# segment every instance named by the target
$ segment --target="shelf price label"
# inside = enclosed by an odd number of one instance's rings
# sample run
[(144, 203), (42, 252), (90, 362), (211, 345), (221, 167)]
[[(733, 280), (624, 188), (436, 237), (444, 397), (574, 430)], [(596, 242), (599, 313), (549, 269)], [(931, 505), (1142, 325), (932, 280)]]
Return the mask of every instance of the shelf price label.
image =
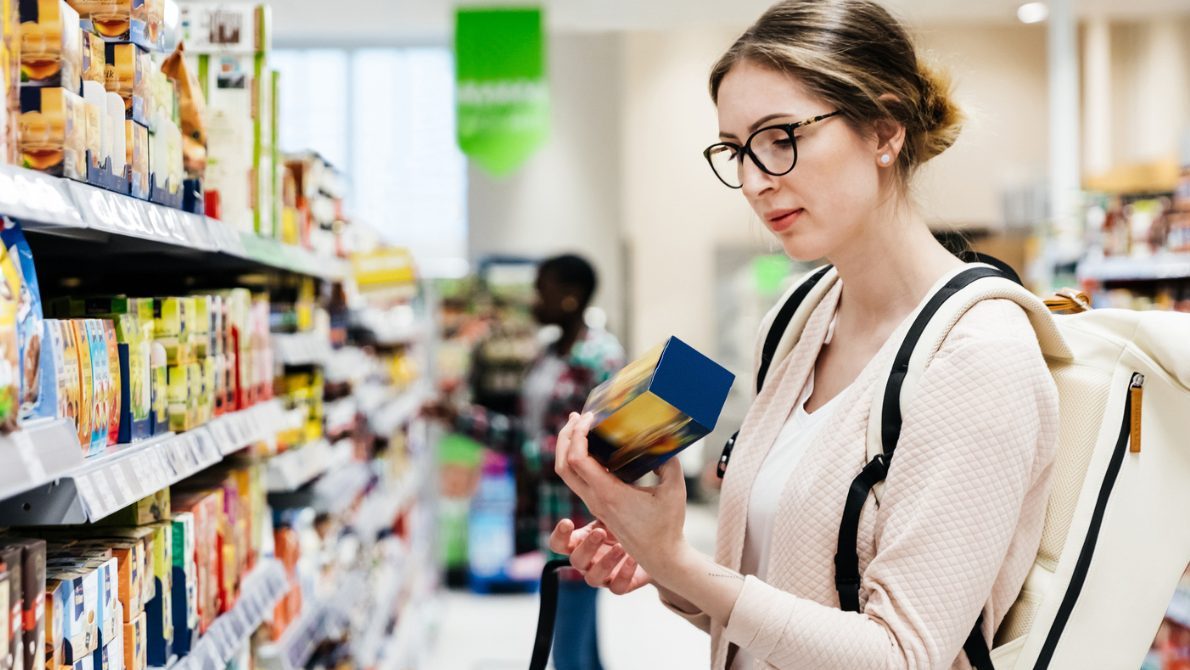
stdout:
[(1, 166), (0, 171), (0, 209), (3, 213), (14, 217), (31, 221), (64, 225), (79, 225), (81, 219), (64, 185), (64, 180), (14, 166)]

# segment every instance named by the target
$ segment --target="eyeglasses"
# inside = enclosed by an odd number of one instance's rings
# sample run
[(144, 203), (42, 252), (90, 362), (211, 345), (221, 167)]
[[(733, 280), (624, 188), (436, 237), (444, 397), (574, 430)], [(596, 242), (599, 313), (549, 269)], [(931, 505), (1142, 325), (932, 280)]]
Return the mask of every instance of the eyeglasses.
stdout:
[(770, 126), (757, 130), (749, 136), (743, 146), (730, 142), (719, 142), (708, 147), (703, 153), (710, 166), (720, 181), (729, 188), (738, 189), (742, 187), (743, 156), (747, 155), (760, 170), (772, 176), (782, 176), (792, 171), (796, 165), (798, 155), (794, 131), (814, 124), (842, 113), (840, 109), (832, 112), (794, 123)]

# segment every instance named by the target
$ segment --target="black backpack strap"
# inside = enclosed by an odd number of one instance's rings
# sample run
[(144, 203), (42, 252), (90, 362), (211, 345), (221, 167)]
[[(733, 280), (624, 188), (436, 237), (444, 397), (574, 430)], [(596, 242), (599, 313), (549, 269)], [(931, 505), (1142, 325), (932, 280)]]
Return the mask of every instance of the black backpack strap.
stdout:
[(963, 649), (967, 656), (969, 662), (975, 670), (995, 670), (990, 654), (989, 646), (985, 640), (982, 633), (983, 613), (981, 612), (972, 630), (964, 644)]
[[(901, 431), (903, 418), (900, 403), (901, 392), (913, 352), (931, 319), (948, 299), (977, 280), (989, 277), (1006, 277), (1001, 270), (991, 267), (975, 267), (960, 272), (932, 295), (911, 325), (894, 359), (892, 369), (885, 389), (881, 429), (882, 452), (870, 461), (853, 481), (848, 492), (841, 521), (835, 558), (836, 585), (841, 607), (844, 611), (860, 612), (860, 576), (857, 543), (862, 509), (873, 487), (886, 478)], [(986, 666), (976, 665), (978, 659), (968, 658), (978, 670), (991, 667), (986, 642), (982, 641), (981, 625), (978, 621), (964, 648), (970, 647), (977, 655), (981, 652), (974, 645), (978, 640), (989, 660)]]
[[(768, 330), (762, 350), (756, 381), (756, 390), (758, 394), (762, 390), (765, 379), (775, 356), (778, 346), (795, 314), (811, 291), (829, 271), (833, 266), (827, 265), (815, 271), (798, 286), (780, 308)], [(717, 475), (719, 479), (723, 478), (739, 433), (737, 430), (726, 442), (717, 465)]]
[(546, 670), (553, 640), (556, 619), (559, 588), (559, 570), (571, 567), (569, 558), (550, 560), (543, 568), (540, 586), (541, 591), (537, 629), (529, 669), (534, 670)]

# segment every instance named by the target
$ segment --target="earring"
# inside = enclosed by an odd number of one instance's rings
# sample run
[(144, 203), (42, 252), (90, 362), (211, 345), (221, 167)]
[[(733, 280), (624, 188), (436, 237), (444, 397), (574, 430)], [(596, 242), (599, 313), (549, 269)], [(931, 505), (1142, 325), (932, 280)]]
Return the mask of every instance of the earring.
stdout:
[(886, 153), (880, 156), (880, 163), (885, 166), (889, 165), (891, 158), (890, 154)]
[(563, 310), (569, 313), (572, 313), (576, 311), (578, 307), (578, 303), (577, 299), (572, 296), (568, 296), (562, 300), (562, 306)]

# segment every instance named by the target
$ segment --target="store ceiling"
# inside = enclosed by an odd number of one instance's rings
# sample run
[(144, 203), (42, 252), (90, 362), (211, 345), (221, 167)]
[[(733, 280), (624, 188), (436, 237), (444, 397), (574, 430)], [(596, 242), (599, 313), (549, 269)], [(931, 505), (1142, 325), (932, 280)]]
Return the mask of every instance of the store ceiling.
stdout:
[[(441, 42), (450, 38), (452, 9), (460, 3), (450, 0), (349, 0), (329, 4), (322, 0), (280, 0), (274, 3), (275, 34), (280, 44), (388, 44), (406, 42)], [(599, 32), (615, 30), (665, 30), (675, 28), (718, 27), (741, 29), (762, 13), (772, 0), (543, 0), (550, 27), (557, 32)], [(906, 20), (920, 24), (987, 22), (1014, 23), (1018, 0), (887, 0), (887, 4)], [(1184, 17), (1190, 15), (1190, 4), (1183, 0), (1074, 0), (1080, 16), (1101, 15), (1124, 18), (1139, 18), (1175, 14)], [(467, 5), (511, 4), (503, 1), (480, 0)], [(528, 1), (515, 4), (522, 5), (535, 4)]]

